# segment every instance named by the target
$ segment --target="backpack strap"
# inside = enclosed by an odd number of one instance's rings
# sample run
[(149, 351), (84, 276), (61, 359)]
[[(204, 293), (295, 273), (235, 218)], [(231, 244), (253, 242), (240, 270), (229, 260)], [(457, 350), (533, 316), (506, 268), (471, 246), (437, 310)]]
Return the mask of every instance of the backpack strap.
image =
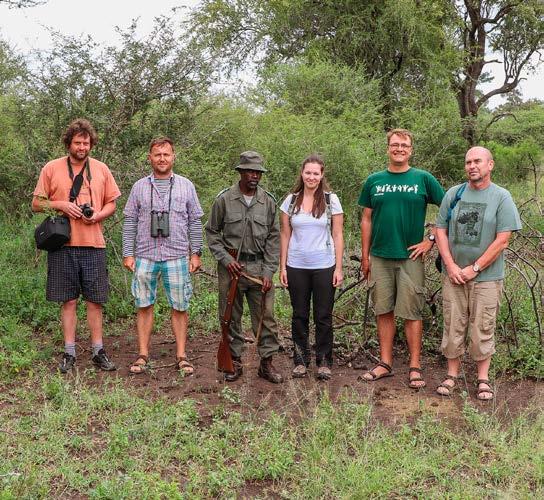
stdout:
[(467, 185), (467, 181), (460, 186), (456, 192), (455, 196), (450, 205), (448, 209), (446, 221), (447, 225), (451, 219), (452, 215), (452, 213), (455, 207), (460, 200), (465, 189)]
[(295, 204), (299, 193), (293, 193), (289, 204), (287, 212), (290, 220), (293, 215), (295, 206)]
[(325, 208), (327, 219), (327, 247), (331, 248), (331, 243), (330, 238), (332, 231), (332, 222), (331, 197), (331, 193), (329, 192), (325, 192), (324, 195), (325, 196), (326, 210)]

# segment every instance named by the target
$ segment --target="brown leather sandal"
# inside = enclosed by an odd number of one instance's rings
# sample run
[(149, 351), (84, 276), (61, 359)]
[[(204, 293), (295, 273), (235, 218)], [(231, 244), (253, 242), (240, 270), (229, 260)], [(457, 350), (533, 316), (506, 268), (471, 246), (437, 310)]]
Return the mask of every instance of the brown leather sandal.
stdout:
[[(477, 388), (478, 386), (477, 395), (477, 399), (483, 401), (489, 401), (493, 399), (494, 397), (494, 391), (491, 387), (490, 382), (488, 379), (478, 379), (477, 382)], [(491, 394), (491, 397), (481, 397), (482, 393), (487, 393)], [(487, 388), (479, 388), (480, 384), (484, 384), (487, 385)]]
[[(437, 387), (436, 391), (438, 395), (446, 397), (451, 397), (457, 388), (457, 380), (460, 378), (457, 376), (453, 376), (448, 374), (444, 379), (444, 381)], [(453, 385), (446, 384), (445, 381), (447, 380), (451, 380), (453, 381)], [(447, 393), (445, 392), (439, 392), (440, 387), (441, 388), (446, 389)]]
[(183, 372), (185, 376), (193, 375), (194, 371), (194, 367), (187, 359), (187, 357), (183, 356), (181, 357), (176, 357), (176, 369)]
[[(145, 373), (148, 369), (148, 365), (149, 359), (147, 355), (138, 355), (135, 361), (130, 365), (129, 370), (129, 374), (136, 375)], [(138, 361), (143, 361), (143, 363)]]
[[(426, 383), (424, 379), (420, 376), (415, 376), (417, 377), (410, 378), (411, 373), (414, 372), (421, 374), (422, 374), (423, 370), (421, 368), (417, 367), (410, 367), (409, 370), (409, 387), (412, 389), (417, 390), (426, 387)], [(417, 383), (418, 382), (422, 382), (424, 383), (418, 385), (413, 383)]]
[[(392, 367), (386, 363), (382, 361), (378, 362), (373, 368), (365, 373), (361, 378), (363, 381), (372, 382), (376, 381), (382, 378), (391, 377), (394, 375), (392, 371)], [(387, 370), (387, 372), (379, 375), (375, 374), (374, 371), (377, 367), (381, 367)], [(368, 373), (372, 378), (365, 377)]]

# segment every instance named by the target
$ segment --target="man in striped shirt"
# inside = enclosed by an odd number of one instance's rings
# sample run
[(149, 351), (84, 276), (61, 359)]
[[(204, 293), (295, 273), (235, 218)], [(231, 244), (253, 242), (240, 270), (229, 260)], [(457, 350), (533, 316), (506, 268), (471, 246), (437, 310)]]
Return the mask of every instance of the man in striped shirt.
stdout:
[(185, 348), (187, 339), (188, 317), (187, 311), (192, 293), (191, 274), (201, 267), (202, 237), (202, 210), (193, 183), (186, 178), (173, 173), (175, 154), (173, 141), (166, 137), (160, 137), (151, 141), (148, 158), (153, 170), (152, 174), (137, 181), (133, 186), (124, 210), (123, 243), (123, 265), (133, 273), (132, 291), (137, 309), (137, 329), (140, 354), (130, 367), (130, 373), (140, 374), (145, 372), (148, 364), (150, 339), (153, 323), (153, 310), (159, 278), (162, 278), (168, 301), (172, 309), (171, 318), (172, 328), (176, 341), (176, 367), (186, 375), (193, 374), (194, 368), (188, 361)]

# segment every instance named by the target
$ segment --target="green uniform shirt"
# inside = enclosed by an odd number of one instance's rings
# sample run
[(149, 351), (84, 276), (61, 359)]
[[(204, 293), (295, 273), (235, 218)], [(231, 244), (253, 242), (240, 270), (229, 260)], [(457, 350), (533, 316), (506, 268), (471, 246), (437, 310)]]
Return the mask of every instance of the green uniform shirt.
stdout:
[[(473, 264), (487, 249), (496, 238), (497, 233), (520, 230), (522, 226), (519, 214), (510, 193), (505, 189), (492, 183), (488, 188), (481, 190), (475, 190), (467, 186), (452, 212), (449, 227), (446, 223), (448, 208), (461, 185), (455, 186), (448, 190), (443, 200), (436, 222), (437, 227), (448, 229), (448, 236), (449, 248), (455, 263), (462, 268)], [(475, 277), (475, 281), (492, 281), (504, 279), (504, 256), (502, 251), (495, 261)]]
[(239, 248), (245, 220), (248, 224), (241, 251), (246, 254), (254, 255), (263, 254), (263, 276), (271, 278), (279, 264), (280, 241), (279, 234), (279, 226), (276, 216), (276, 202), (271, 195), (258, 186), (255, 194), (249, 206), (245, 202), (244, 197), (237, 183), (219, 194), (212, 205), (210, 217), (205, 227), (208, 246), (213, 256), (225, 267), (234, 259), (226, 250)]
[(387, 170), (371, 174), (365, 182), (358, 201), (358, 205), (372, 209), (372, 226), (370, 254), (376, 256), (389, 259), (405, 259), (409, 257), (408, 247), (423, 241), (426, 210), (427, 204), (431, 203), (439, 206), (444, 195), (444, 190), (432, 174), (420, 169), (411, 167), (406, 172), (394, 173)]

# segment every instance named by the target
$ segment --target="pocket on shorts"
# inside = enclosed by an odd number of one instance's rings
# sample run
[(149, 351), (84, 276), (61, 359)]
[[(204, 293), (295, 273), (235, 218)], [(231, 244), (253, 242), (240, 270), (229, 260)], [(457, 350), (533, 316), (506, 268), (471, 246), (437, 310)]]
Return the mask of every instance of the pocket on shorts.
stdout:
[(496, 321), (496, 312), (497, 308), (494, 306), (485, 306), (483, 311), (482, 318), (482, 330), (486, 331), (494, 328)]

